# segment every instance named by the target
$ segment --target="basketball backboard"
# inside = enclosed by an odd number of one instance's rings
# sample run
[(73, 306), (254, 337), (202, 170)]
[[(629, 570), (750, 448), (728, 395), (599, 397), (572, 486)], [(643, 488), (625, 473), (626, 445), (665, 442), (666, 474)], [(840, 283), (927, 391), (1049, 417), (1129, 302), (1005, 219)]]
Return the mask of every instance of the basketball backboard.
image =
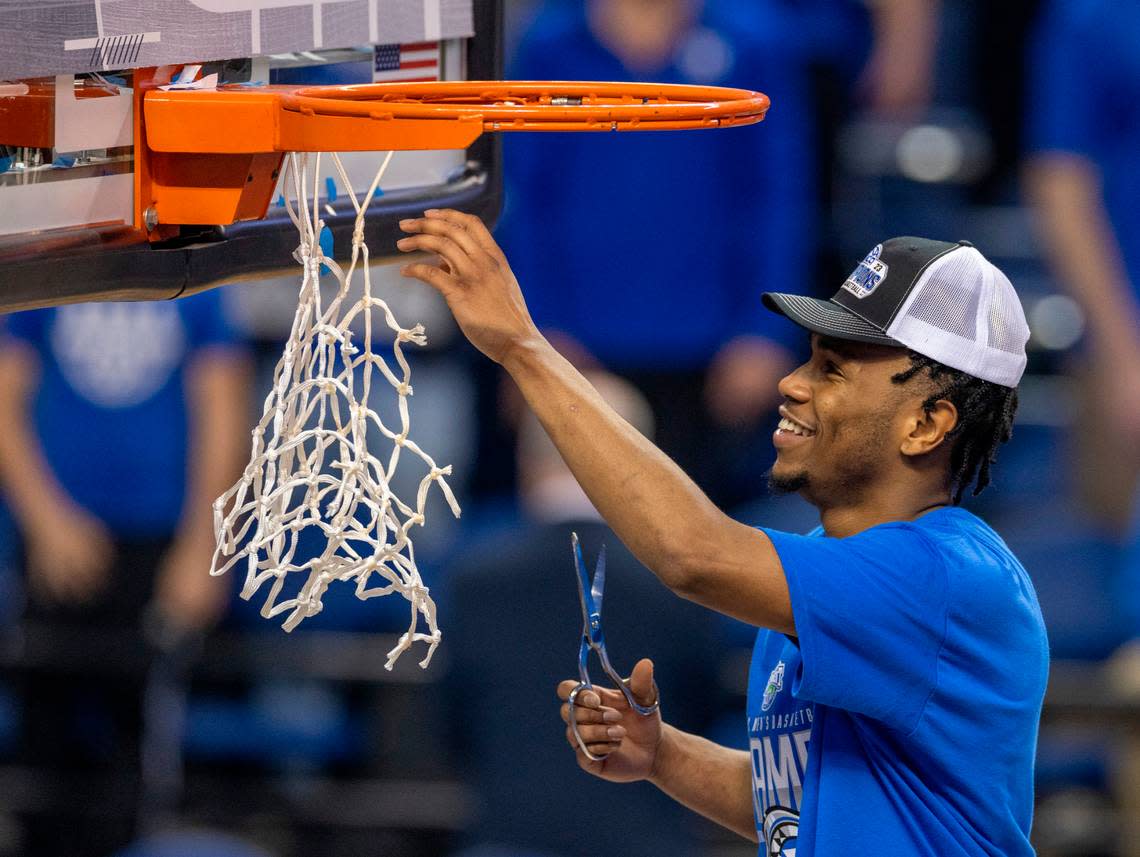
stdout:
[[(378, 81), (497, 79), (501, 77), (501, 0), (76, 0), (48, 3), (31, 1), (4, 4), (5, 27), (0, 30), (0, 312), (77, 301), (105, 299), (163, 299), (189, 294), (221, 283), (291, 268), (296, 232), (278, 201), (231, 226), (206, 223), (154, 229), (140, 213), (139, 141), (145, 133), (139, 93), (159, 85), (364, 83)], [(494, 136), (483, 136), (466, 150), (400, 152), (386, 177), (383, 197), (371, 205), (366, 238), (380, 256), (395, 244), (398, 219), (429, 205), (456, 207), (494, 220), (500, 197), (499, 152)], [(330, 173), (320, 175), (321, 203), (334, 245), (348, 243), (354, 215), (340, 177)], [(363, 152), (342, 155), (349, 179), (360, 193), (375, 174), (376, 154)]]

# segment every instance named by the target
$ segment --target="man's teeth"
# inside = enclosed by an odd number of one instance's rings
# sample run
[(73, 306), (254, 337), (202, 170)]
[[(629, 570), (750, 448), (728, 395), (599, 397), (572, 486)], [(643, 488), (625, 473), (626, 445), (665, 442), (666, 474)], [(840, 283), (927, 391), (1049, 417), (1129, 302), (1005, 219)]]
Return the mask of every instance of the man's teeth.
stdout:
[(779, 425), (780, 430), (789, 432), (803, 436), (810, 436), (815, 434), (789, 419), (785, 418), (781, 418)]

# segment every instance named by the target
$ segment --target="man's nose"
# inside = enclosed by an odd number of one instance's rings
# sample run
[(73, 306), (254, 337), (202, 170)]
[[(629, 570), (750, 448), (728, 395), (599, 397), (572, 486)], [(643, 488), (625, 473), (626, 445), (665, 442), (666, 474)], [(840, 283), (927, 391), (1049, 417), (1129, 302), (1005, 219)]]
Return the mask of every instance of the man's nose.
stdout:
[(805, 366), (801, 366), (784, 376), (778, 384), (778, 391), (785, 399), (799, 403), (804, 403), (811, 399), (810, 385), (805, 381), (803, 370)]

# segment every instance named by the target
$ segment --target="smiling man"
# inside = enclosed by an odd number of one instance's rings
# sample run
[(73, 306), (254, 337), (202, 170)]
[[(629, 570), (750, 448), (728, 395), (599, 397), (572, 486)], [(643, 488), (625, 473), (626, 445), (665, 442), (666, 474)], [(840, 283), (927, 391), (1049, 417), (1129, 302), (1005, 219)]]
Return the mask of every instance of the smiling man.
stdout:
[[(1027, 574), (994, 531), (957, 505), (964, 493), (985, 488), (997, 449), (1010, 435), (1029, 331), (1011, 283), (972, 246), (912, 238), (892, 238), (872, 250), (829, 302), (784, 293), (763, 295), (766, 304), (812, 332), (812, 357), (780, 382), (782, 404), (771, 481), (779, 489), (799, 492), (820, 510), (822, 527), (807, 537), (754, 528), (723, 515), (678, 467), (620, 418), (536, 330), (508, 263), (480, 220), (456, 212), (433, 211), (404, 223), (400, 250), (437, 253), (440, 264), (411, 263), (403, 271), (441, 291), (471, 343), (509, 372), (599, 512), (638, 558), (678, 595), (759, 627), (749, 682), (749, 752), (727, 749), (631, 711), (620, 693), (602, 688), (577, 696), (577, 719), (595, 762), (566, 734), (583, 770), (612, 781), (649, 780), (681, 803), (756, 842), (764, 855), (1031, 855), (1033, 758), (1049, 659), (1040, 609)], [(651, 661), (641, 660), (628, 682), (646, 704), (655, 695)], [(566, 681), (557, 690), (564, 703), (576, 682)]]

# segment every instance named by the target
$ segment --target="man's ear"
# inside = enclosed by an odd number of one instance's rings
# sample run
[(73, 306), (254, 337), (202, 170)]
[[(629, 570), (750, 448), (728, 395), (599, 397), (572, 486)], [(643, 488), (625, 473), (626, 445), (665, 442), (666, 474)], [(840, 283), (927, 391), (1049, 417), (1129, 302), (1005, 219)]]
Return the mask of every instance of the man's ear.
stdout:
[(907, 419), (907, 433), (904, 437), (900, 449), (901, 453), (908, 456), (920, 456), (931, 452), (940, 447), (948, 434), (956, 427), (958, 420), (958, 413), (954, 404), (947, 399), (939, 399), (928, 412), (919, 403), (914, 414)]

